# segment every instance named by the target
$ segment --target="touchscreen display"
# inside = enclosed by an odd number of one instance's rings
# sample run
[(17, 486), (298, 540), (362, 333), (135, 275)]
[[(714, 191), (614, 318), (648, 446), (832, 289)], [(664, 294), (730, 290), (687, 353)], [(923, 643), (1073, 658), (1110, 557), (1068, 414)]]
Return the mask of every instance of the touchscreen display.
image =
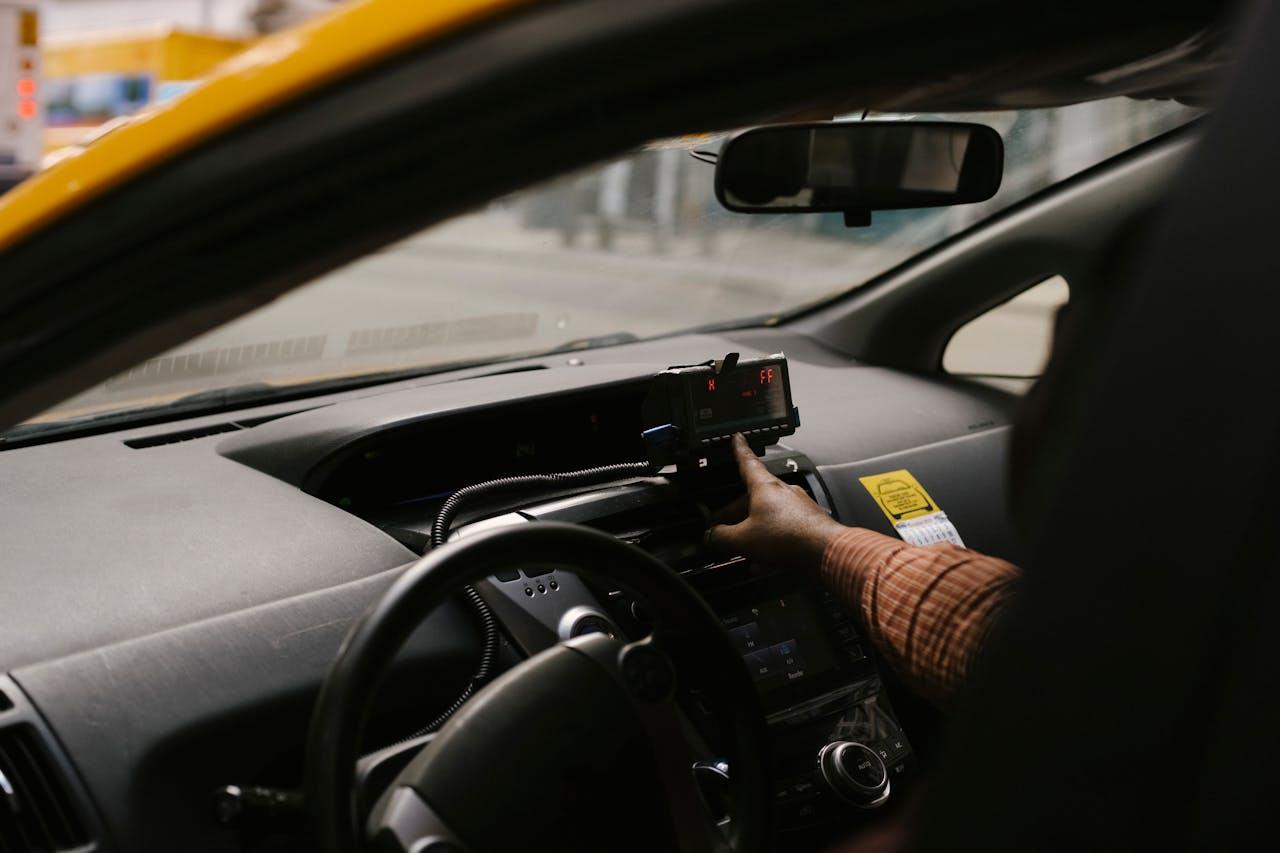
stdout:
[(793, 593), (779, 597), (763, 600), (729, 615), (723, 621), (759, 689), (765, 692), (838, 667), (836, 655), (825, 637), (815, 609), (803, 593)]
[(767, 423), (788, 417), (785, 382), (781, 363), (765, 363), (752, 367), (746, 367), (727, 373), (696, 378), (691, 383), (692, 408), (699, 431), (712, 431), (723, 435), (738, 424)]

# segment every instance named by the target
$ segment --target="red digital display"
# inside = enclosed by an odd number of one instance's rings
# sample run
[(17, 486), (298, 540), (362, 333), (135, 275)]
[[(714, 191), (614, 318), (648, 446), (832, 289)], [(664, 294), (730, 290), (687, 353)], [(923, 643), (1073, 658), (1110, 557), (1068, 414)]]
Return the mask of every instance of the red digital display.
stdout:
[(740, 429), (749, 429), (755, 424), (770, 424), (785, 419), (788, 413), (785, 386), (781, 364), (774, 363), (762, 365), (758, 364), (708, 377), (691, 387), (695, 417), (701, 433), (725, 434)]

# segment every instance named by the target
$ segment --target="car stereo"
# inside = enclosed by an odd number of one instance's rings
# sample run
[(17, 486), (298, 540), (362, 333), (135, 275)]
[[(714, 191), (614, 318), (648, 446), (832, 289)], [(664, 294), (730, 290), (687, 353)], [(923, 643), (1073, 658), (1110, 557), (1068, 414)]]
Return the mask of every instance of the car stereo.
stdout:
[(799, 593), (792, 593), (755, 602), (745, 608), (723, 616), (722, 620), (759, 690), (766, 694), (783, 687), (813, 679), (838, 667), (837, 655), (827, 639), (820, 634), (817, 614), (811, 602)]
[(740, 359), (737, 353), (731, 353), (721, 360), (669, 368), (653, 378), (642, 408), (643, 437), (650, 462), (655, 465), (686, 464), (728, 454), (728, 440), (736, 433), (742, 433), (757, 452), (796, 430), (799, 425), (799, 412), (793, 405), (786, 357), (780, 353), (762, 358)]
[(789, 829), (848, 816), (848, 809), (870, 809), (884, 804), (893, 788), (901, 788), (913, 772), (914, 755), (881, 682), (871, 651), (847, 608), (822, 586), (791, 571), (765, 568), (740, 559), (730, 564), (686, 576), (720, 618), (755, 682), (769, 723), (771, 761), (776, 780), (776, 801), (782, 826)]

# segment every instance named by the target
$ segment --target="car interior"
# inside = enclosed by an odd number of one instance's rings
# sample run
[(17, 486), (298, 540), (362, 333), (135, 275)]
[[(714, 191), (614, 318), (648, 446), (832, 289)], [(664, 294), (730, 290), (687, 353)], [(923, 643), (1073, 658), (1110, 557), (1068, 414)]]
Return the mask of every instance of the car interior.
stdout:
[[(1211, 3), (1051, 5), (904, 3), (870, 9), (797, 4), (600, 0), (529, 5), (331, 82), (134, 176), (0, 253), (0, 421), (0, 578), (0, 851), (825, 850), (894, 820), (913, 824), (920, 849), (1079, 849), (1106, 830), (1095, 849), (1249, 849), (1260, 822), (1240, 817), (1266, 790), (1205, 790), (1204, 777), (1245, 780), (1251, 762), (1229, 743), (1269, 707), (1241, 697), (1266, 694), (1271, 667), (1223, 673), (1221, 620), (1252, 655), (1267, 649), (1245, 585), (1198, 596), (1188, 560), (1214, 551), (1171, 501), (1187, 476), (1237, 494), (1216, 511), (1242, 525), (1230, 562), (1266, 590), (1270, 535), (1262, 473), (1274, 469), (1274, 376), (1247, 418), (1229, 391), (1266, 381), (1266, 307), (1234, 284), (1275, 269), (1250, 243), (1275, 166), (1242, 177), (1275, 137), (1276, 117), (1257, 113), (1276, 63), (1232, 34), (1275, 32), (1277, 13)], [(932, 114), (1041, 108), (1121, 96), (1192, 104), (1195, 117), (1013, 203), (838, 295), (780, 316), (362, 380), (200, 395), (145, 413), (18, 425), (53, 405), (390, 243), (516, 191), (659, 139), (874, 110)], [(913, 695), (879, 657), (852, 609), (811, 576), (706, 549), (711, 514), (743, 493), (725, 441), (742, 429), (768, 468), (843, 523), (904, 537), (882, 475), (906, 471), (967, 547), (1028, 567), (1026, 606), (1011, 616), (972, 690), (944, 708)], [(949, 372), (943, 362), (959, 330), (1055, 276), (1070, 292), (1045, 377)], [(863, 211), (833, 200), (850, 228), (892, 206), (881, 199)], [(731, 145), (747, 152), (748, 130), (719, 151), (716, 180), (730, 181)], [(1235, 450), (1222, 442), (1223, 419), (1238, 421)]]

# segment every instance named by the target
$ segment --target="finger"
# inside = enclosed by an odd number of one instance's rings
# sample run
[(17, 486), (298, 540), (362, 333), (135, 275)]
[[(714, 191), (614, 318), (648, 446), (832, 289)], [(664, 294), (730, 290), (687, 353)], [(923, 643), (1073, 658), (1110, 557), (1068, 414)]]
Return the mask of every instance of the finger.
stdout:
[(726, 556), (739, 554), (740, 550), (739, 543), (743, 533), (744, 523), (731, 525), (721, 524), (711, 527), (706, 534), (705, 542), (707, 549), (713, 553)]
[(741, 433), (736, 433), (733, 438), (733, 448), (741, 477), (747, 485), (749, 490), (753, 487), (767, 483), (775, 479), (761, 460), (757, 457)]
[(744, 494), (716, 510), (710, 517), (713, 524), (735, 524), (747, 518), (749, 503), (749, 496)]

